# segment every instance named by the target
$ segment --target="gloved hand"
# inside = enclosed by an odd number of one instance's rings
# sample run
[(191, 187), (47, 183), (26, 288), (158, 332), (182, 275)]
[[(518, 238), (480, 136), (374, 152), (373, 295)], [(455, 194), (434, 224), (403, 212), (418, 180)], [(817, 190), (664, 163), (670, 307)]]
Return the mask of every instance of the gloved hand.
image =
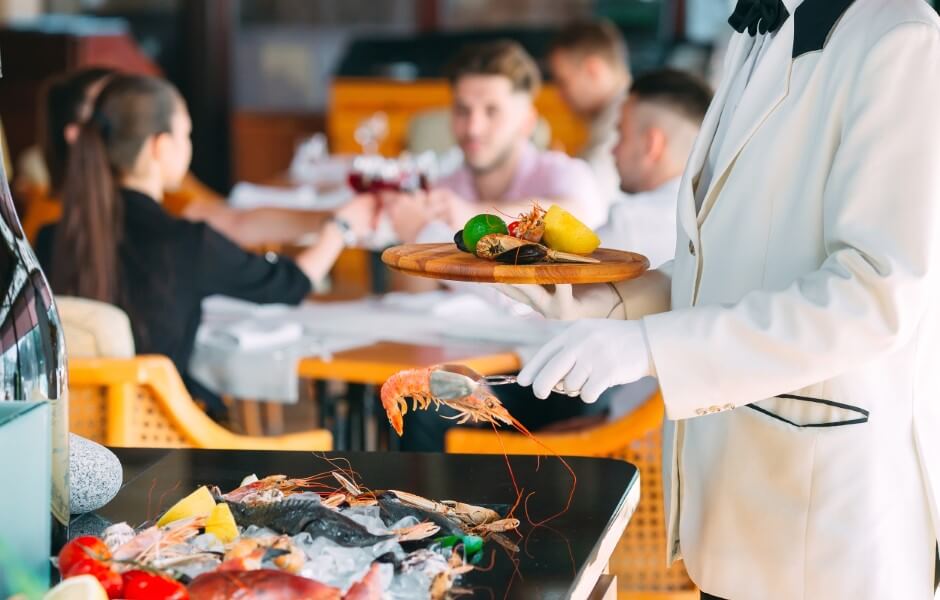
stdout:
[(553, 293), (541, 285), (529, 284), (510, 285), (504, 284), (496, 286), (501, 293), (510, 298), (527, 305), (548, 318), (560, 320), (571, 320), (587, 318), (599, 318), (624, 319), (623, 301), (616, 287), (611, 284), (594, 284), (578, 285), (576, 291), (571, 284), (555, 284)]
[(640, 321), (623, 321), (600, 319), (590, 319), (576, 322), (541, 348), (518, 375), (519, 385), (532, 385), (534, 394), (539, 398), (547, 398), (553, 387), (561, 383), (566, 390), (581, 390), (581, 400), (593, 404), (606, 389), (614, 386), (633, 382), (654, 373), (644, 329)]

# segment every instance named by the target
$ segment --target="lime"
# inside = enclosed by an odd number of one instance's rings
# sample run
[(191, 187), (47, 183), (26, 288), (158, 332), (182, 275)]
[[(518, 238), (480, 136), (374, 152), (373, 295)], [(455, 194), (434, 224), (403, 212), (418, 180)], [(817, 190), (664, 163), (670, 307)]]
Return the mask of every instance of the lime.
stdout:
[(488, 214), (481, 214), (473, 217), (465, 224), (463, 231), (463, 239), (465, 247), (470, 251), (474, 252), (477, 244), (480, 239), (486, 235), (491, 234), (508, 234), (508, 230), (506, 224), (503, 220), (496, 216)]

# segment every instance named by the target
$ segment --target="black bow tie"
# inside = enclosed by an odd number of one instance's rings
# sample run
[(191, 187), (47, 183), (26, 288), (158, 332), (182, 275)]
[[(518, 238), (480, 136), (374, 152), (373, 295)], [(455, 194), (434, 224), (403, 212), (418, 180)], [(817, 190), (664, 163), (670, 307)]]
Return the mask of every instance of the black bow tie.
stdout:
[(755, 36), (758, 31), (762, 34), (775, 31), (788, 19), (789, 13), (781, 0), (739, 0), (728, 22), (737, 32), (743, 33), (746, 29), (751, 36)]

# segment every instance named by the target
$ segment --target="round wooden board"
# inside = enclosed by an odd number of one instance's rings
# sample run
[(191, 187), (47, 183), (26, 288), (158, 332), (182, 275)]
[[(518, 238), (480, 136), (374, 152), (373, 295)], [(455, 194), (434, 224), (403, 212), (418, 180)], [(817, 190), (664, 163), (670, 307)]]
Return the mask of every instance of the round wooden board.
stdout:
[(383, 252), (382, 260), (389, 267), (408, 274), (437, 279), (490, 283), (535, 284), (578, 284), (615, 282), (637, 278), (649, 268), (648, 258), (638, 254), (624, 251), (599, 248), (591, 256), (602, 262), (589, 264), (557, 263), (540, 263), (529, 265), (508, 265), (479, 258), (461, 251), (452, 243), (437, 244), (409, 244), (392, 247)]

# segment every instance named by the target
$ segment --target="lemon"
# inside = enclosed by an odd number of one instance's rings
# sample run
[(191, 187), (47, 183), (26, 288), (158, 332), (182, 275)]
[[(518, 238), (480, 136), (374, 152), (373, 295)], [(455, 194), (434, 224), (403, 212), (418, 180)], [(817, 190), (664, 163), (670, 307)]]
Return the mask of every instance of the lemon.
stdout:
[(238, 530), (234, 518), (227, 503), (220, 503), (215, 506), (209, 516), (206, 522), (205, 529), (205, 533), (211, 533), (220, 541), (224, 544), (231, 542), (238, 536)]
[(500, 234), (508, 234), (508, 230), (506, 224), (503, 220), (496, 216), (488, 214), (481, 214), (473, 217), (465, 224), (463, 231), (463, 239), (465, 247), (471, 252), (474, 252), (479, 240), (486, 235), (495, 233)]
[(160, 527), (181, 519), (196, 517), (207, 516), (212, 512), (215, 506), (215, 502), (206, 486), (202, 486), (195, 491), (172, 506), (160, 519), (156, 524)]
[(98, 580), (93, 575), (85, 574), (63, 580), (43, 596), (43, 600), (108, 600), (108, 596), (104, 588)]
[(545, 229), (542, 240), (545, 245), (556, 251), (584, 255), (590, 254), (600, 246), (600, 240), (594, 232), (568, 212), (556, 205), (551, 205), (544, 218)]

